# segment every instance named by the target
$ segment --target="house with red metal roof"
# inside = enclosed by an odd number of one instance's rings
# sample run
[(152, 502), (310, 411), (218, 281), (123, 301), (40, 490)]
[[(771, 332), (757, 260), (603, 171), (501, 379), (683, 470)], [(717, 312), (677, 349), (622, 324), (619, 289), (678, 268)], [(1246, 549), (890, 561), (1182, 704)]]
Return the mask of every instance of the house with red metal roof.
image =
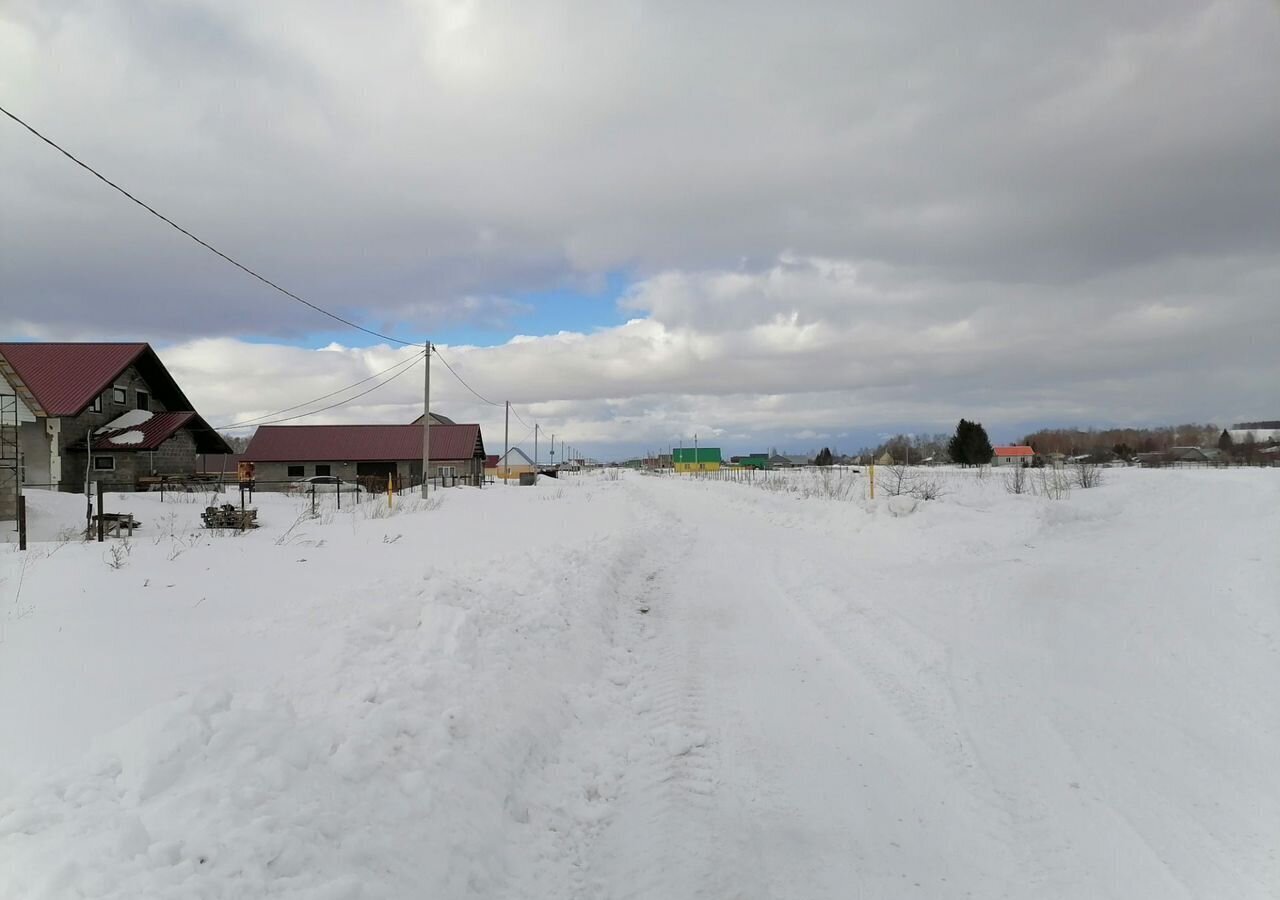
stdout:
[[(372, 490), (384, 490), (390, 477), (399, 485), (419, 485), (422, 478), (423, 432), (421, 425), (380, 424), (357, 425), (260, 425), (240, 458), (254, 464), (256, 484), (262, 489), (285, 488), (291, 483), (315, 476), (330, 476), (362, 484)], [(486, 455), (479, 424), (434, 424), (430, 430), (430, 473), (433, 483), (449, 486), (462, 484), (480, 486), (484, 481)]]
[(15, 436), (18, 471), (24, 487), (81, 491), (89, 481), (107, 481), (116, 489), (144, 486), (148, 480), (166, 475), (185, 476), (193, 474), (198, 453), (230, 453), (230, 448), (197, 412), (151, 346), (143, 342), (129, 343), (0, 343), (0, 415), (10, 409), (12, 421), (0, 423), (6, 433)]
[(1035, 458), (1035, 449), (1026, 445), (1012, 445), (994, 448), (991, 463), (992, 467), (1009, 466), (1030, 466)]

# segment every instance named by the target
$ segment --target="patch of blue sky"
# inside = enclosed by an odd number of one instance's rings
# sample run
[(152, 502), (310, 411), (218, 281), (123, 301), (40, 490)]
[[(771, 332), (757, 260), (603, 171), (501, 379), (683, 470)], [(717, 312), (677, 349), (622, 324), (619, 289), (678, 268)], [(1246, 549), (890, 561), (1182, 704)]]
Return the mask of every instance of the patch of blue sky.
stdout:
[[(505, 297), (513, 309), (498, 320), (488, 311), (480, 320), (443, 322), (430, 337), (439, 344), (487, 346), (503, 344), (516, 335), (541, 336), (566, 331), (586, 333), (623, 324), (635, 314), (619, 309), (618, 302), (633, 282), (623, 273), (617, 272), (606, 275), (599, 289), (589, 290), (574, 286), (515, 293)], [(306, 347), (322, 347), (334, 342), (349, 347), (373, 346), (384, 342), (367, 334), (340, 326), (335, 329), (326, 329), (286, 337), (245, 334), (240, 337), (244, 342)], [(353, 316), (353, 320), (371, 329), (408, 341), (419, 342), (426, 336), (412, 329), (378, 325)]]

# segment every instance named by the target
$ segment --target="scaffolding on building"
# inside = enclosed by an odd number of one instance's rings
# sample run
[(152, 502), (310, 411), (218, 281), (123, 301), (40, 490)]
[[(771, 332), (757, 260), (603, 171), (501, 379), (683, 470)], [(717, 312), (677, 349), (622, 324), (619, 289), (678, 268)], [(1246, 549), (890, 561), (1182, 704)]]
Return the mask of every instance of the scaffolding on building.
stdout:
[(0, 393), (0, 520), (15, 520), (17, 515), (17, 499), (21, 492), (21, 462), (19, 444), (18, 398), (15, 394)]

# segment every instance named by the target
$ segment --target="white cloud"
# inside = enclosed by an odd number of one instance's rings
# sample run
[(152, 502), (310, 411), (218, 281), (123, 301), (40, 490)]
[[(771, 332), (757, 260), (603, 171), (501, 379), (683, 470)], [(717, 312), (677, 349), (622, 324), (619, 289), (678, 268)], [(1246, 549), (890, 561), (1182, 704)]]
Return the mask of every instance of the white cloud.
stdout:
[[(1126, 420), (1147, 422), (1179, 417), (1223, 420), (1267, 408), (1280, 366), (1272, 347), (1251, 342), (1238, 326), (1280, 334), (1280, 307), (1205, 306), (1190, 317), (1176, 299), (1144, 290), (1140, 278), (1096, 284), (1094, 297), (1083, 300), (1064, 291), (1050, 304), (1027, 310), (1015, 290), (997, 285), (902, 282), (886, 270), (871, 280), (860, 265), (793, 257), (754, 275), (721, 272), (662, 274), (636, 288), (653, 316), (595, 332), (524, 338), (493, 347), (441, 346), (441, 354), (474, 389), (498, 404), (511, 399), (522, 416), (600, 453), (662, 445), (692, 433), (755, 435), (767, 442), (808, 441), (831, 435), (867, 433), (886, 422), (941, 430), (962, 415), (1009, 427), (1028, 422)], [(210, 421), (268, 412), (341, 387), (408, 358), (412, 351), (376, 348), (315, 351), (222, 339), (176, 345), (162, 354)], [(411, 421), (421, 410), (421, 378), (414, 373), (355, 403), (307, 421)], [(479, 402), (437, 362), (433, 371), (433, 406), (456, 419), (483, 422), (491, 448), (501, 441), (502, 410)], [(1222, 405), (1218, 353), (1251, 374), (1247, 384)], [(702, 312), (732, 296), (724, 316), (703, 320)]]

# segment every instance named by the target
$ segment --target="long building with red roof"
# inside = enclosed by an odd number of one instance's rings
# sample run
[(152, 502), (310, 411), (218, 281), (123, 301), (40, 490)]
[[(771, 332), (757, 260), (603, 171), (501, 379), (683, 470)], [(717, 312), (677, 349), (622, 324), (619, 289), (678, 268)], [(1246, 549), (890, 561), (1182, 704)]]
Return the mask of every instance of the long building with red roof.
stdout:
[[(346, 425), (271, 425), (258, 428), (241, 458), (255, 465), (255, 479), (261, 487), (281, 486), (315, 476), (335, 477), (380, 490), (392, 476), (399, 485), (421, 484), (424, 430), (420, 424), (350, 424)], [(432, 424), (430, 431), (430, 472), (433, 483), (483, 485), (486, 454), (479, 424)]]

